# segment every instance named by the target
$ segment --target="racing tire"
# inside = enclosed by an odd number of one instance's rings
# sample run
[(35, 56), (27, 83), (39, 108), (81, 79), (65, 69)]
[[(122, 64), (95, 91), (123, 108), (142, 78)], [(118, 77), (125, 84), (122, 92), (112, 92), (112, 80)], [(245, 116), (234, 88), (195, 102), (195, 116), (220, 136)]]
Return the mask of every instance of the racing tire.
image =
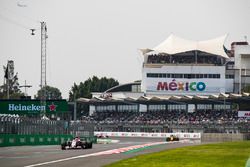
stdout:
[(82, 143), (81, 146), (82, 149), (86, 149), (86, 145)]
[(62, 150), (66, 150), (66, 144), (64, 142), (62, 145), (61, 143), (61, 148)]
[(87, 143), (87, 148), (90, 149), (92, 148), (92, 141), (91, 143)]

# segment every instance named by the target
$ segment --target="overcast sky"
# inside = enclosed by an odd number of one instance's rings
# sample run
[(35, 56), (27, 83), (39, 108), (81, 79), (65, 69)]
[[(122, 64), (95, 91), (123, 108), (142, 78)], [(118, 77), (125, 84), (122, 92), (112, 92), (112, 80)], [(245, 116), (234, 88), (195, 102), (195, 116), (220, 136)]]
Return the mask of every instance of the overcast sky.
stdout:
[[(184, 38), (192, 40), (208, 40), (225, 34), (229, 34), (224, 46), (230, 48), (231, 41), (244, 41), (246, 35), (250, 41), (250, 0), (0, 0), (0, 84), (3, 84), (4, 73), (2, 66), (6, 65), (8, 60), (14, 60), (15, 72), (18, 72), (20, 86), (23, 85), (25, 80), (33, 87), (27, 90), (29, 95), (34, 96), (39, 88), (40, 80), (40, 21), (46, 21), (48, 31), (47, 52), (47, 84), (60, 89), (64, 98), (68, 98), (69, 91), (74, 82), (79, 83), (95, 75), (99, 77), (112, 77), (116, 79), (121, 83), (126, 83), (141, 79), (142, 56), (138, 50), (140, 48), (150, 48), (154, 47), (166, 39), (171, 33)], [(37, 28), (35, 37), (30, 35), (30, 28)]]

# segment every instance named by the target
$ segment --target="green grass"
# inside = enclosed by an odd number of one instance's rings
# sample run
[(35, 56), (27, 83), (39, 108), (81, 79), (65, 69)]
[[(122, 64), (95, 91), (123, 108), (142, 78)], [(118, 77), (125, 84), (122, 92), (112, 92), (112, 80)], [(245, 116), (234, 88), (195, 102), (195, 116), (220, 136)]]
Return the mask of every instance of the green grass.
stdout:
[(250, 141), (245, 141), (243, 142), (230, 142), (215, 144), (210, 144), (195, 146), (191, 146), (169, 150), (164, 151), (156, 153), (149, 154), (137, 156), (132, 158), (123, 160), (106, 166), (107, 167), (116, 167), (125, 166), (129, 167), (132, 166), (141, 167), (139, 166), (146, 167), (163, 167), (161, 166), (168, 167), (245, 167), (247, 161), (250, 157)]

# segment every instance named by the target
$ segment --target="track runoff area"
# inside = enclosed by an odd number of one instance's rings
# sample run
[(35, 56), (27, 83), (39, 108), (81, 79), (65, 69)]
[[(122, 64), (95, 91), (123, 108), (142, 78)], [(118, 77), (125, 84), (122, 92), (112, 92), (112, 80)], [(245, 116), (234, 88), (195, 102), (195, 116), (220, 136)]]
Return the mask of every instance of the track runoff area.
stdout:
[(166, 142), (166, 138), (144, 137), (110, 137), (106, 143), (101, 142), (98, 144), (94, 144), (92, 149), (81, 149), (61, 150), (61, 146), (30, 146), (8, 147), (4, 147), (0, 149), (0, 162), (1, 166), (6, 167), (17, 167), (21, 166), (26, 167), (46, 166), (59, 167), (70, 166), (79, 167), (86, 166), (97, 167), (112, 163), (113, 162), (132, 157), (137, 155), (155, 152), (170, 149), (187, 146), (200, 144), (200, 142), (196, 142), (186, 139), (174, 142)]

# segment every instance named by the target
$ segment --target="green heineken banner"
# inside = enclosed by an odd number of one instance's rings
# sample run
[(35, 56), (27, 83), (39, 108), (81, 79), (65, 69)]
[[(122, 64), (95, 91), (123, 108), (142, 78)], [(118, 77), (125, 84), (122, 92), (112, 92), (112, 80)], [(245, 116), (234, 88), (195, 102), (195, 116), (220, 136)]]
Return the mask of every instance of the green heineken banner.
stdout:
[(42, 110), (46, 109), (46, 113), (48, 114), (52, 114), (66, 112), (68, 111), (68, 105), (66, 100), (48, 100), (46, 101), (46, 105), (41, 105), (40, 100), (0, 100), (0, 113), (3, 114), (39, 114), (41, 110)]

